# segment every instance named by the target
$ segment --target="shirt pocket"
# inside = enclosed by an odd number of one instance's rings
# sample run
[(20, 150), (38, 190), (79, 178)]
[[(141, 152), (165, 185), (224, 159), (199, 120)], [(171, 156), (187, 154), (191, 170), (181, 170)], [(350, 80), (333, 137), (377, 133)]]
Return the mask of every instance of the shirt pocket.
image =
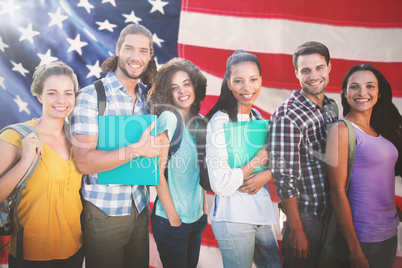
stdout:
[(324, 161), (325, 159), (325, 141), (324, 139), (318, 140), (316, 135), (310, 135), (312, 136), (307, 136), (306, 143), (306, 148), (307, 160), (311, 162), (318, 161)]

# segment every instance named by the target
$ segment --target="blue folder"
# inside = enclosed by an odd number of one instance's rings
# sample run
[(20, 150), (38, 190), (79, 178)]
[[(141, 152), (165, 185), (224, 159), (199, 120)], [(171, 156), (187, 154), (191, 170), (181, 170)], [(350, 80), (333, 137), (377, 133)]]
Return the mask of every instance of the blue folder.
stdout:
[[(230, 122), (224, 124), (225, 138), (228, 157), (228, 163), (231, 168), (240, 168), (252, 160), (258, 151), (265, 146), (268, 139), (268, 120), (252, 120), (254, 121)], [(264, 166), (258, 166), (252, 173), (258, 172), (264, 170)]]
[[(131, 144), (138, 142), (144, 130), (154, 121), (156, 121), (156, 115), (129, 115), (125, 116), (122, 115), (118, 116), (98, 116), (98, 141), (97, 146), (98, 150), (105, 150), (109, 151), (124, 147)], [(155, 185), (159, 184), (159, 178), (158, 157), (151, 158), (137, 157), (130, 161), (114, 169), (104, 172), (98, 173), (98, 183), (103, 184), (143, 185)], [(152, 137), (156, 135), (156, 127), (151, 132)]]

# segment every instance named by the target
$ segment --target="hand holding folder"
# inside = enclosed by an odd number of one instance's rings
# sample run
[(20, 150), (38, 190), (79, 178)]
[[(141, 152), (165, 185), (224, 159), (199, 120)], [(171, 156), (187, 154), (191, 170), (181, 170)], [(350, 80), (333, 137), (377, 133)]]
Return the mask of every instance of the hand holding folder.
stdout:
[[(140, 139), (143, 133), (152, 122), (156, 121), (156, 115), (130, 115), (122, 116), (98, 116), (98, 142), (97, 146), (98, 150), (115, 150), (138, 142)], [(135, 157), (135, 158), (120, 166), (109, 171), (98, 173), (98, 184), (113, 184), (136, 185), (155, 185), (159, 184), (159, 180), (158, 157), (149, 158), (143, 157)], [(151, 136), (156, 136), (156, 127), (151, 132)]]
[[(268, 120), (252, 120), (254, 121), (230, 122), (224, 124), (225, 137), (228, 156), (228, 163), (231, 168), (239, 168), (250, 162), (260, 149), (265, 146), (268, 139)], [(265, 166), (258, 166), (252, 173), (258, 172), (263, 170)]]

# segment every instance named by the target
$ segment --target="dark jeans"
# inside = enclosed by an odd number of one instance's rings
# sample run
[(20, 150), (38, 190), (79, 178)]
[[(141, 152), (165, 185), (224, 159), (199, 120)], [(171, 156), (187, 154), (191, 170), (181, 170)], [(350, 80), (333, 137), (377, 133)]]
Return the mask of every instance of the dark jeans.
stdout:
[(294, 256), (292, 250), (289, 245), (289, 238), (290, 230), (289, 226), (287, 222), (284, 223), (283, 238), (281, 248), (284, 260), (284, 268), (294, 267), (295, 268), (313, 268), (317, 266), (317, 262), (320, 248), (321, 244), (321, 240), (324, 224), (315, 217), (311, 215), (304, 213), (300, 213), (300, 217), (306, 234), (310, 242), (310, 249), (311, 255), (309, 255), (307, 259), (302, 259)]
[(207, 225), (207, 215), (204, 214), (198, 221), (190, 224), (182, 223), (182, 225), (177, 227), (172, 227), (167, 219), (155, 215), (151, 220), (152, 230), (162, 264), (164, 268), (179, 268), (196, 267), (198, 262), (201, 244), (202, 234)]
[[(26, 268), (82, 268), (84, 255), (84, 251), (81, 247), (74, 255), (67, 259), (58, 260), (42, 261), (33, 261), (23, 260), (23, 267)], [(16, 262), (16, 258), (10, 254), (8, 256), (8, 260), (9, 268), (16, 268), (17, 266)]]
[(149, 206), (146, 207), (139, 213), (133, 204), (130, 215), (122, 216), (108, 216), (101, 210), (91, 203), (84, 200), (83, 221), (83, 229), (85, 245), (85, 260), (86, 268), (132, 268), (136, 267), (149, 268)]
[[(398, 241), (397, 240), (397, 235), (391, 238), (384, 241), (371, 243), (360, 242), (361, 248), (368, 261), (371, 268), (392, 268), (393, 266), (396, 254)], [(340, 262), (340, 267), (349, 267), (349, 250), (345, 239), (343, 234), (339, 230), (334, 239), (337, 258)]]

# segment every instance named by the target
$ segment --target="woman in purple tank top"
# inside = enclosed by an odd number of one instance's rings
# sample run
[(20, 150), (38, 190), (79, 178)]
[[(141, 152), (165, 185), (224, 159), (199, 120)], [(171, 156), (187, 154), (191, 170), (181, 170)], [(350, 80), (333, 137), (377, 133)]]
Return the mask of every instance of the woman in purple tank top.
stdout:
[(342, 87), (341, 95), (344, 118), (352, 122), (356, 135), (356, 155), (350, 182), (348, 193), (345, 193), (345, 188), (347, 176), (348, 148), (348, 131), (346, 125), (341, 122), (334, 125), (329, 132), (327, 143), (327, 158), (331, 196), (334, 210), (338, 219), (338, 233), (335, 239), (337, 257), (342, 267), (393, 267), (397, 246), (397, 230), (399, 219), (395, 203), (395, 175), (402, 175), (402, 117), (393, 103), (391, 87), (381, 72), (371, 65), (364, 64), (352, 67), (345, 76)]

